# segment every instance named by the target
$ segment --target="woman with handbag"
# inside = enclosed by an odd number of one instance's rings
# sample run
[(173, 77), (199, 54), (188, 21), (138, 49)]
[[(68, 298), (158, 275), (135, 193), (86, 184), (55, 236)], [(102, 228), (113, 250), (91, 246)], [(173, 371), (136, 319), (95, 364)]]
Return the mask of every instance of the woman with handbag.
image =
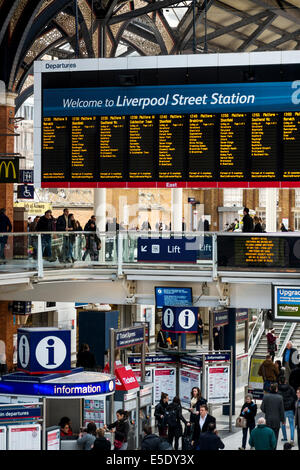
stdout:
[(245, 398), (245, 402), (242, 407), (241, 410), (239, 420), (241, 424), (243, 436), (242, 439), (242, 446), (238, 450), (246, 450), (247, 436), (248, 430), (249, 428), (249, 436), (251, 432), (255, 427), (255, 418), (257, 411), (257, 405), (254, 403), (252, 394), (247, 394)]

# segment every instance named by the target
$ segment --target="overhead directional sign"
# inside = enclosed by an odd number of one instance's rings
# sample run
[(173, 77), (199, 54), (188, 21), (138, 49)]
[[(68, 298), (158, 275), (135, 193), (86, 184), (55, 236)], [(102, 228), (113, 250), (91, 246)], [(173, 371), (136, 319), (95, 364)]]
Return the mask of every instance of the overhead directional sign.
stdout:
[(138, 261), (155, 262), (196, 263), (198, 251), (196, 248), (196, 238), (190, 239), (183, 237), (178, 239), (174, 238), (167, 239), (163, 238), (156, 239), (152, 238), (138, 238)]

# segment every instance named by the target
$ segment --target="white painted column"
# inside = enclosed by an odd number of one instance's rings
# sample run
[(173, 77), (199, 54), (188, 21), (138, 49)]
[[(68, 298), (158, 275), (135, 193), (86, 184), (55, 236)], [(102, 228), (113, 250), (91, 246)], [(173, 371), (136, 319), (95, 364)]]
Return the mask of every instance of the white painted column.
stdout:
[(181, 232), (182, 230), (182, 220), (183, 216), (182, 203), (183, 192), (182, 188), (172, 188), (171, 191), (171, 230), (177, 232)]
[(69, 329), (71, 332), (71, 360), (72, 364), (76, 364), (76, 329), (77, 325), (76, 323), (77, 313), (74, 302), (56, 302), (56, 311), (54, 315), (54, 325), (52, 325), (61, 329)]
[(99, 232), (105, 232), (106, 220), (106, 188), (96, 188), (98, 189), (94, 189), (94, 211), (96, 218), (96, 222), (97, 228)]
[(277, 230), (277, 189), (275, 188), (266, 188), (266, 232), (276, 232)]

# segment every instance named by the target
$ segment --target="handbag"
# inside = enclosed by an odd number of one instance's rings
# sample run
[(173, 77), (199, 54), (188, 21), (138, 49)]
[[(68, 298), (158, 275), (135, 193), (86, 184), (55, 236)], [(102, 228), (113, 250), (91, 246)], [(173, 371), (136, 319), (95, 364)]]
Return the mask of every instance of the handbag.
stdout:
[(245, 418), (241, 416), (240, 416), (236, 418), (236, 427), (245, 428), (247, 427), (247, 422), (246, 418)]

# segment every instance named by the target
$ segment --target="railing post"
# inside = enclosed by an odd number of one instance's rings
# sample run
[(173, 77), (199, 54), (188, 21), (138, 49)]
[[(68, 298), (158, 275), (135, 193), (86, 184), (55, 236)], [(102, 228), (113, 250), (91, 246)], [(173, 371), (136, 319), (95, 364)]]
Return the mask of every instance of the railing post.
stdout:
[(43, 260), (42, 243), (41, 234), (38, 234), (38, 242), (37, 259), (38, 277), (41, 278), (43, 277)]
[(212, 276), (213, 274), (213, 279), (216, 280), (218, 276), (217, 261), (218, 261), (217, 256), (217, 234), (215, 233), (213, 233), (212, 238), (213, 260), (213, 271)]

